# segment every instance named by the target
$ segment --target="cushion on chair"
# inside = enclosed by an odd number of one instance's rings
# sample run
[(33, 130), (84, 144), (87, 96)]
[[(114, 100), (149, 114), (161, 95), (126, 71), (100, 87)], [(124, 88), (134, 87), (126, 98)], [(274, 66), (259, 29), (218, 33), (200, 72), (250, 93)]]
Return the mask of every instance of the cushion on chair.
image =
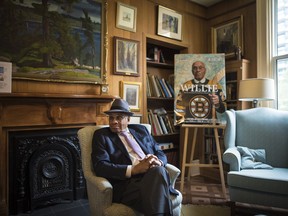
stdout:
[(239, 183), (241, 183), (241, 188), (253, 191), (257, 191), (267, 193), (273, 193), (284, 194), (288, 196), (288, 189), (287, 185), (288, 179), (288, 169), (284, 168), (275, 168), (271, 169), (248, 169), (239, 171), (230, 171), (227, 180), (228, 185), (232, 187), (239, 187)]
[(241, 169), (272, 169), (273, 167), (267, 164), (265, 164), (266, 160), (265, 150), (263, 149), (250, 149), (246, 147), (241, 146), (237, 146), (237, 150), (240, 152), (241, 156)]

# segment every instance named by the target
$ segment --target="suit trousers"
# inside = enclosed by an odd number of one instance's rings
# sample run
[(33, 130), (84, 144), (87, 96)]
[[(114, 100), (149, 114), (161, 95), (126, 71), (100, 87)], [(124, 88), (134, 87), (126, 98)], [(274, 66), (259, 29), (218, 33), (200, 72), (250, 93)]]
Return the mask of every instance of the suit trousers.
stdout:
[(172, 204), (170, 198), (170, 194), (169, 190), (170, 184), (170, 180), (169, 175), (165, 167), (161, 166), (159, 167), (154, 167), (148, 170), (145, 174), (141, 175), (134, 176), (130, 178), (119, 184), (113, 185), (113, 197), (118, 198), (120, 202), (133, 208), (142, 213), (146, 216), (158, 214), (172, 215)]

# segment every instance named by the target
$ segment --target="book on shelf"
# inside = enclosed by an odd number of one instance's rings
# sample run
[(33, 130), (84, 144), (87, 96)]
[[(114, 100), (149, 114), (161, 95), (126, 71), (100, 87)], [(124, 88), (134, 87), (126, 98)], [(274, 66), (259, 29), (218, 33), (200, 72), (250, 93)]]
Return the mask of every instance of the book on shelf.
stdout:
[(176, 147), (175, 146), (174, 143), (170, 142), (166, 143), (158, 143), (159, 148), (162, 150), (172, 149)]
[(172, 134), (176, 132), (175, 128), (173, 124), (173, 119), (169, 113), (163, 108), (159, 108), (157, 109), (151, 110), (150, 108), (148, 111), (148, 120), (150, 124), (151, 124), (153, 129), (152, 131), (152, 135), (159, 135), (168, 134)]
[(165, 94), (163, 88), (161, 86), (158, 76), (155, 75), (154, 77), (156, 82), (157, 88), (158, 86), (158, 90), (160, 93), (160, 97), (165, 97)]
[(152, 93), (151, 95), (151, 86), (149, 80), (149, 76), (146, 76), (147, 87), (146, 90), (147, 97), (151, 97)]
[(157, 115), (157, 117), (159, 121), (160, 126), (162, 130), (163, 134), (168, 134), (167, 126), (165, 124), (163, 118), (163, 116)]
[(163, 52), (162, 51), (161, 49), (160, 52), (160, 59), (162, 63), (166, 63)]
[(153, 111), (152, 110), (148, 110), (148, 118), (150, 125), (151, 123), (152, 129), (152, 135), (159, 135), (163, 134), (162, 130), (157, 117), (157, 114), (153, 113)]
[(160, 92), (156, 83), (155, 75), (151, 75), (149, 80), (151, 81), (150, 84), (151, 85), (152, 83), (152, 92), (153, 92), (152, 96), (157, 97), (161, 97), (161, 96)]
[(156, 97), (173, 98), (174, 96), (174, 91), (171, 84), (166, 80), (164, 78), (160, 78), (156, 75), (152, 75), (148, 74), (147, 77), (147, 96)]
[(172, 84), (170, 84), (166, 79), (165, 82), (171, 94), (171, 97), (174, 97), (174, 90), (172, 86)]
[(172, 98), (172, 95), (168, 87), (164, 78), (160, 78), (162, 79), (159, 79), (161, 86), (162, 87), (165, 94), (165, 97), (168, 98)]

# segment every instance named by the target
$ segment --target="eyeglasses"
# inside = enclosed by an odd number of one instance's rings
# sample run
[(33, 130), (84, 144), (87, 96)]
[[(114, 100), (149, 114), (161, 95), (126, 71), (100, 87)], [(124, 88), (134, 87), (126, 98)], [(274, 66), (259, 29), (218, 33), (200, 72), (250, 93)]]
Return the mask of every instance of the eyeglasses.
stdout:
[(109, 116), (109, 121), (116, 121), (114, 120), (118, 121), (121, 121), (127, 117), (128, 116), (121, 115), (118, 115), (114, 116)]

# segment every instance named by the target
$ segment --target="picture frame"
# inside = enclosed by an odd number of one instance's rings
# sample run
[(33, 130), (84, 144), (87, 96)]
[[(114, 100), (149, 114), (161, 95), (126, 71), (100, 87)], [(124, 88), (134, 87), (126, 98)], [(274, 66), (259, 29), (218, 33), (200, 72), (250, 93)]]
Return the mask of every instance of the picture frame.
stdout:
[(12, 63), (10, 62), (6, 62), (0, 61), (0, 93), (11, 93), (12, 91)]
[(141, 96), (142, 86), (141, 82), (140, 82), (121, 81), (120, 82), (120, 97), (128, 102), (129, 106), (131, 111), (140, 111)]
[(142, 123), (142, 115), (140, 114), (134, 114), (134, 115), (130, 117), (130, 120), (129, 124), (138, 124)]
[[(12, 62), (15, 68), (12, 74), (12, 79), (18, 79), (38, 81), (52, 82), (88, 84), (99, 84), (106, 83), (106, 74), (107, 70), (106, 66), (107, 44), (107, 25), (106, 20), (108, 12), (106, 11), (107, 0), (99, 1), (73, 1), (67, 2), (67, 7), (60, 7), (59, 2), (55, 1), (49, 2), (49, 7), (44, 6), (41, 1), (25, 0), (20, 3), (17, 1), (6, 1), (0, 4), (0, 11), (6, 11), (2, 15), (8, 23), (4, 22), (0, 22), (1, 33), (0, 42), (0, 53), (5, 56), (9, 56), (7, 60)], [(9, 12), (11, 7), (15, 10), (12, 18)], [(40, 12), (39, 8), (43, 8)], [(63, 29), (65, 22), (65, 30)]]
[(140, 52), (139, 47), (139, 41), (128, 39), (118, 37), (114, 37), (114, 65), (115, 67), (114, 74), (118, 75), (135, 76), (140, 76), (139, 67), (139, 56)]
[(240, 16), (226, 22), (220, 24), (216, 26), (211, 28), (212, 36), (212, 53), (225, 53), (225, 57), (228, 58), (232, 58), (236, 56), (236, 52), (240, 50), (242, 55), (244, 54), (243, 37), (243, 16)]
[(124, 4), (120, 2), (117, 2), (117, 10), (116, 23), (116, 27), (122, 29), (134, 32), (136, 32), (137, 14), (137, 8), (129, 5)]
[(158, 17), (157, 34), (162, 36), (178, 40), (182, 40), (182, 14), (168, 8), (167, 8), (160, 5), (158, 7)]

